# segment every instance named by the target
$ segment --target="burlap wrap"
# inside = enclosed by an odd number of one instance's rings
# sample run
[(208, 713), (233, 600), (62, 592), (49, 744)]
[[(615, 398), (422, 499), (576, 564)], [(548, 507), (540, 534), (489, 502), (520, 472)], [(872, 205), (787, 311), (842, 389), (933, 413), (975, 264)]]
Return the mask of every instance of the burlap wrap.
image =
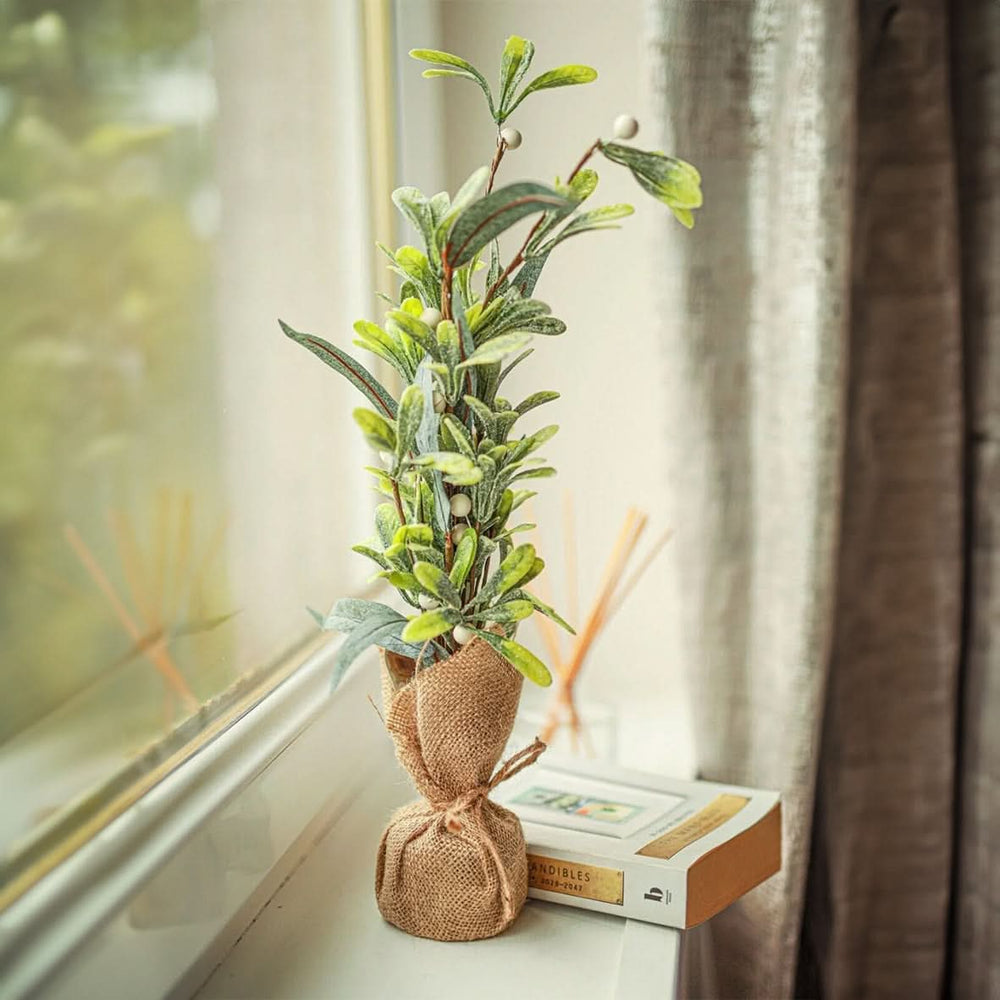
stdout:
[(380, 842), (376, 868), (376, 896), (383, 918), (410, 934), (445, 941), (473, 940), (494, 936), (507, 928), (523, 907), (527, 892), (527, 862), (523, 833), (517, 816), (487, 798), (492, 787), (534, 761), (545, 747), (539, 740), (495, 770), (511, 732), (522, 686), (522, 676), (486, 643), (476, 639), (448, 659), (421, 671), (400, 687), (392, 665), (399, 661), (382, 653), (382, 677), (386, 727), (394, 742), (397, 757), (424, 798), (400, 809), (392, 816)]

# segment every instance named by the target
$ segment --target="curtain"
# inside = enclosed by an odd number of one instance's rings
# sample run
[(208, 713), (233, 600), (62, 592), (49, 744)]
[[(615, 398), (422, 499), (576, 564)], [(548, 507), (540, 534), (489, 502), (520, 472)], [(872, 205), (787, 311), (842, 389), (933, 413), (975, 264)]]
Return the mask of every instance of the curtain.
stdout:
[(670, 519), (677, 527), (671, 609), (675, 650), (690, 669), (696, 750), (701, 777), (781, 789), (784, 797), (784, 870), (704, 927), (685, 936), (685, 987), (691, 996), (931, 996), (953, 986), (964, 995), (985, 995), (999, 894), (987, 878), (1000, 752), (988, 729), (988, 709), (1000, 699), (990, 640), (990, 437), (996, 394), (989, 387), (990, 333), (997, 325), (997, 101), (998, 7), (987, 0), (886, 2), (658, 0), (651, 6), (663, 143), (702, 167), (707, 201), (692, 235), (663, 233), (663, 333), (670, 426)]

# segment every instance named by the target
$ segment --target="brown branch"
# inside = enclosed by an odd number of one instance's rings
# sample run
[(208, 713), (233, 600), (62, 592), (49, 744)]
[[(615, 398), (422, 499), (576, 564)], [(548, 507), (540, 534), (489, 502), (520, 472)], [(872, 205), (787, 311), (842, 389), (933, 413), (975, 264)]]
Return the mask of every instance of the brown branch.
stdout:
[[(545, 217), (544, 211), (539, 217), (515, 256), (502, 273), (486, 292), (483, 301), (483, 310), (487, 306), (504, 281), (508, 279), (513, 271), (524, 262), (524, 253)], [(601, 146), (602, 140), (599, 138), (588, 148), (573, 169), (567, 181), (567, 185), (571, 182), (587, 162)]]
[(579, 172), (597, 150), (601, 147), (602, 139), (597, 139), (586, 151), (578, 162), (569, 176), (566, 184), (570, 184)]
[(401, 526), (407, 524), (406, 520), (398, 484), (395, 479), (391, 479), (393, 492), (393, 498)]
[(514, 269), (522, 264), (527, 247), (544, 220), (545, 216), (544, 211), (536, 221), (516, 255), (486, 292), (483, 301), (483, 310), (488, 305), (494, 295), (506, 279), (510, 276)]
[(496, 151), (492, 160), (490, 170), (488, 181), (485, 192), (488, 195), (492, 191), (496, 174), (507, 147), (507, 143), (502, 136), (498, 136)]

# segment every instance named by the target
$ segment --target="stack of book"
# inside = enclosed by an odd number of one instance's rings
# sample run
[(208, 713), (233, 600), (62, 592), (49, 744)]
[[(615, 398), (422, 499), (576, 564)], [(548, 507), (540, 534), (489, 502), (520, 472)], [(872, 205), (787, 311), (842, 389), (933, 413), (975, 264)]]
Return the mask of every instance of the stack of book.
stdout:
[(779, 793), (727, 785), (662, 778), (595, 762), (543, 760), (496, 788), (491, 797), (520, 816), (528, 846), (529, 896), (683, 929), (704, 922), (781, 868), (781, 819)]

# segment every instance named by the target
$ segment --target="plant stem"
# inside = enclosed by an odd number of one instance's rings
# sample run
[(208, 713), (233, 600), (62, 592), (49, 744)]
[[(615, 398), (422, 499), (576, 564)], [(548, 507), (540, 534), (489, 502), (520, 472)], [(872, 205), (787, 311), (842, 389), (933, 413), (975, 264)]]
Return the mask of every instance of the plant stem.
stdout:
[(571, 183), (575, 177), (593, 155), (601, 146), (602, 141), (599, 137), (586, 151), (578, 162), (569, 176), (566, 183)]
[(441, 314), (443, 319), (452, 319), (452, 293), (453, 273), (452, 268), (446, 263), (442, 263), (442, 270), (441, 301)]
[(401, 497), (397, 481), (393, 478), (392, 481), (393, 496), (397, 512), (401, 526), (407, 524), (401, 500)]
[(538, 218), (515, 256), (486, 292), (483, 301), (483, 310), (489, 304), (492, 298), (499, 288), (515, 269), (523, 262), (526, 249), (545, 218), (544, 212)]
[[(545, 218), (544, 212), (536, 221), (517, 253), (498, 278), (486, 291), (483, 301), (483, 309), (487, 306), (504, 281), (508, 279), (514, 270), (523, 263), (526, 249)], [(573, 169), (566, 183), (570, 183), (593, 155), (601, 146), (602, 141), (599, 137), (585, 152)], [(499, 164), (499, 157), (494, 157), (495, 166)], [(493, 181), (491, 172), (490, 185), (487, 190), (488, 193)]]
[(486, 195), (490, 194), (493, 188), (495, 177), (500, 163), (503, 157), (507, 147), (505, 140), (500, 136), (498, 136), (496, 151), (492, 160), (490, 170), (488, 181), (485, 192)]

